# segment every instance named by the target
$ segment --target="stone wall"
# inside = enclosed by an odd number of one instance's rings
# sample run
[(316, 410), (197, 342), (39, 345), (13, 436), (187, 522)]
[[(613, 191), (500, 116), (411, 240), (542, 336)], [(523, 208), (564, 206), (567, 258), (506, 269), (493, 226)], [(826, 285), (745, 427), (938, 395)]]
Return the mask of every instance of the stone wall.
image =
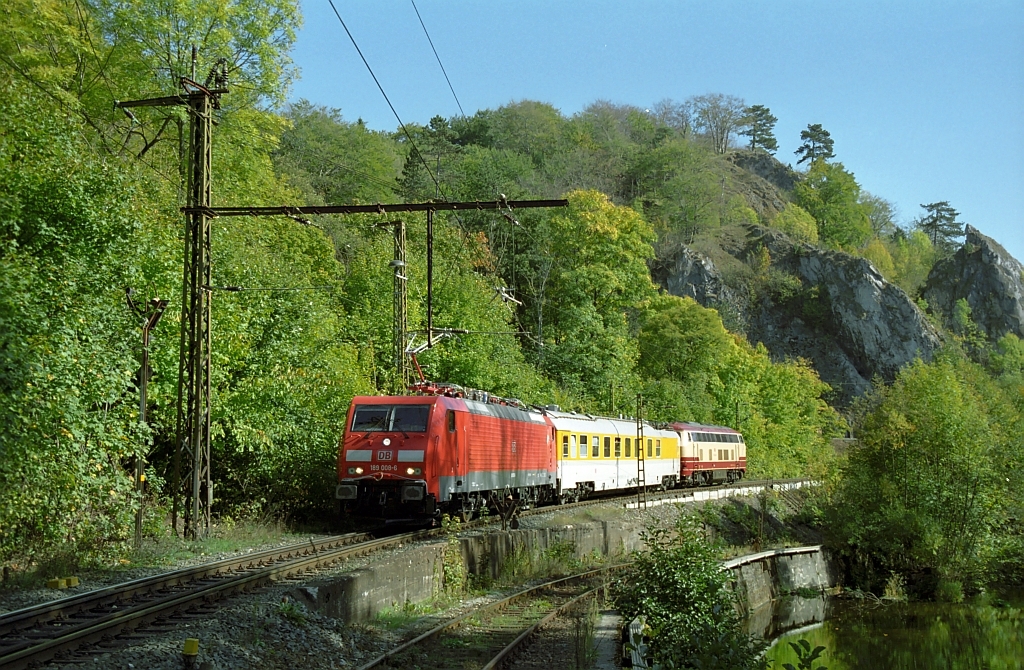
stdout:
[(735, 578), (733, 586), (740, 607), (744, 615), (790, 593), (809, 590), (821, 593), (837, 585), (837, 572), (831, 568), (820, 545), (766, 551), (737, 558), (724, 563), (724, 569), (731, 570)]

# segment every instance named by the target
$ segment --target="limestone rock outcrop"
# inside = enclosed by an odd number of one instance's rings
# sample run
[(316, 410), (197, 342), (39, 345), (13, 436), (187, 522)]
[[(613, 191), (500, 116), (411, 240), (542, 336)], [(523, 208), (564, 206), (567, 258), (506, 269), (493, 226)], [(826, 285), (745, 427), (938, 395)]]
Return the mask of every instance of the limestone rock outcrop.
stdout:
[(705, 306), (716, 307), (723, 300), (739, 306), (748, 341), (762, 342), (777, 360), (800, 357), (810, 360), (823, 380), (833, 386), (833, 401), (844, 406), (869, 389), (874, 376), (891, 381), (902, 367), (919, 357), (928, 361), (940, 344), (939, 334), (905, 292), (884, 280), (868, 260), (839, 252), (827, 251), (793, 240), (778, 232), (751, 226), (744, 249), (731, 252), (745, 262), (766, 248), (772, 261), (766, 274), (751, 278), (748, 286), (727, 286), (710, 261), (691, 249), (682, 250), (672, 262), (662, 262), (668, 271), (659, 278), (667, 291), (677, 295), (689, 295)]
[(999, 244), (968, 224), (964, 244), (953, 257), (937, 262), (928, 276), (922, 295), (931, 307), (947, 319), (952, 315), (956, 302), (964, 298), (971, 309), (973, 319), (991, 340), (995, 340), (1010, 332), (1024, 339), (1024, 267)]

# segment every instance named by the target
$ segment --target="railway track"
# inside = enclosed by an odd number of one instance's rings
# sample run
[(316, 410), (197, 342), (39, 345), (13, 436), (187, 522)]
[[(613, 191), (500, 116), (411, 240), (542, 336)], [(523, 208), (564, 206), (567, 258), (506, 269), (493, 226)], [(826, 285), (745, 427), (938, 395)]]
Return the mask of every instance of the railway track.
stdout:
[[(732, 483), (698, 487), (648, 491), (646, 498), (649, 503), (660, 500), (692, 497), (694, 493), (713, 491), (723, 491), (768, 485), (772, 486), (802, 483), (809, 484), (812, 480), (799, 478), (790, 479), (756, 480), (740, 480)], [(525, 516), (560, 511), (614, 502), (618, 500), (627, 501), (636, 500), (637, 496), (635, 492), (627, 495), (612, 495), (605, 497), (596, 497), (576, 502), (553, 506), (536, 507), (519, 511), (518, 516)], [(497, 516), (491, 520), (500, 520)], [(478, 523), (474, 520), (470, 525)]]
[(378, 539), (362, 533), (354, 533), (240, 556), (136, 580), (0, 615), (0, 668), (14, 670), (31, 667), (56, 659), (61, 660), (82, 645), (119, 646), (119, 639), (144, 636), (149, 628), (158, 630), (173, 625), (173, 617), (184, 611), (209, 610), (212, 601), (333, 564), (345, 559), (434, 535), (429, 531), (419, 531)]
[(594, 596), (608, 581), (610, 573), (627, 565), (620, 564), (549, 581), (529, 588), (440, 625), (374, 659), (358, 669), (386, 668), (484, 670), (499, 668), (513, 659), (516, 653), (521, 650), (537, 630), (584, 599)]
[[(67, 658), (75, 649), (88, 645), (111, 649), (174, 625), (174, 617), (183, 612), (212, 613), (216, 600), (331, 565), (346, 559), (417, 540), (437, 537), (442, 531), (435, 529), (404, 533), (376, 540), (367, 533), (353, 533), (244, 555), (136, 580), (0, 615), (0, 670), (32, 667), (51, 660)], [(519, 516), (559, 511), (628, 499), (636, 496), (611, 496), (562, 505), (521, 510)], [(695, 489), (702, 491), (755, 486), (769, 482), (745, 481), (740, 483)], [(499, 521), (498, 516), (468, 522), (463, 528), (479, 527)], [(680, 496), (680, 490), (649, 494), (648, 500)]]

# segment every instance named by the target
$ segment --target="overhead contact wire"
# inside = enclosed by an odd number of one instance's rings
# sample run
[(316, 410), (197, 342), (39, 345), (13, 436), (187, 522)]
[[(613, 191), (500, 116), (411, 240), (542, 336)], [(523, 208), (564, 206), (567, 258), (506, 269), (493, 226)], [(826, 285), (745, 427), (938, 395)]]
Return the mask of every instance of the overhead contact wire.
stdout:
[(416, 5), (415, 0), (411, 0), (412, 5), (422, 27), (439, 65), (460, 110), (462, 117), (467, 118), (459, 100), (436, 49), (433, 44), (432, 40)]

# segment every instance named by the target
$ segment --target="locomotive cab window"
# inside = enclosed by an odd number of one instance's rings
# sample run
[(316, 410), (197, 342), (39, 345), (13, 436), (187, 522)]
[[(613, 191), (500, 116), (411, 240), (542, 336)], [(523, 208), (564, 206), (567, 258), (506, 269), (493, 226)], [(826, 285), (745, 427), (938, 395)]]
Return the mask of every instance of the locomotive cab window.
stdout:
[(353, 417), (351, 430), (357, 432), (378, 432), (389, 431), (412, 432), (425, 432), (431, 405), (357, 405)]
[(391, 430), (405, 432), (425, 432), (427, 428), (427, 423), (430, 407), (429, 405), (399, 405), (394, 407)]
[(456, 428), (456, 416), (454, 410), (447, 410), (447, 424), (449, 432), (453, 432)]

